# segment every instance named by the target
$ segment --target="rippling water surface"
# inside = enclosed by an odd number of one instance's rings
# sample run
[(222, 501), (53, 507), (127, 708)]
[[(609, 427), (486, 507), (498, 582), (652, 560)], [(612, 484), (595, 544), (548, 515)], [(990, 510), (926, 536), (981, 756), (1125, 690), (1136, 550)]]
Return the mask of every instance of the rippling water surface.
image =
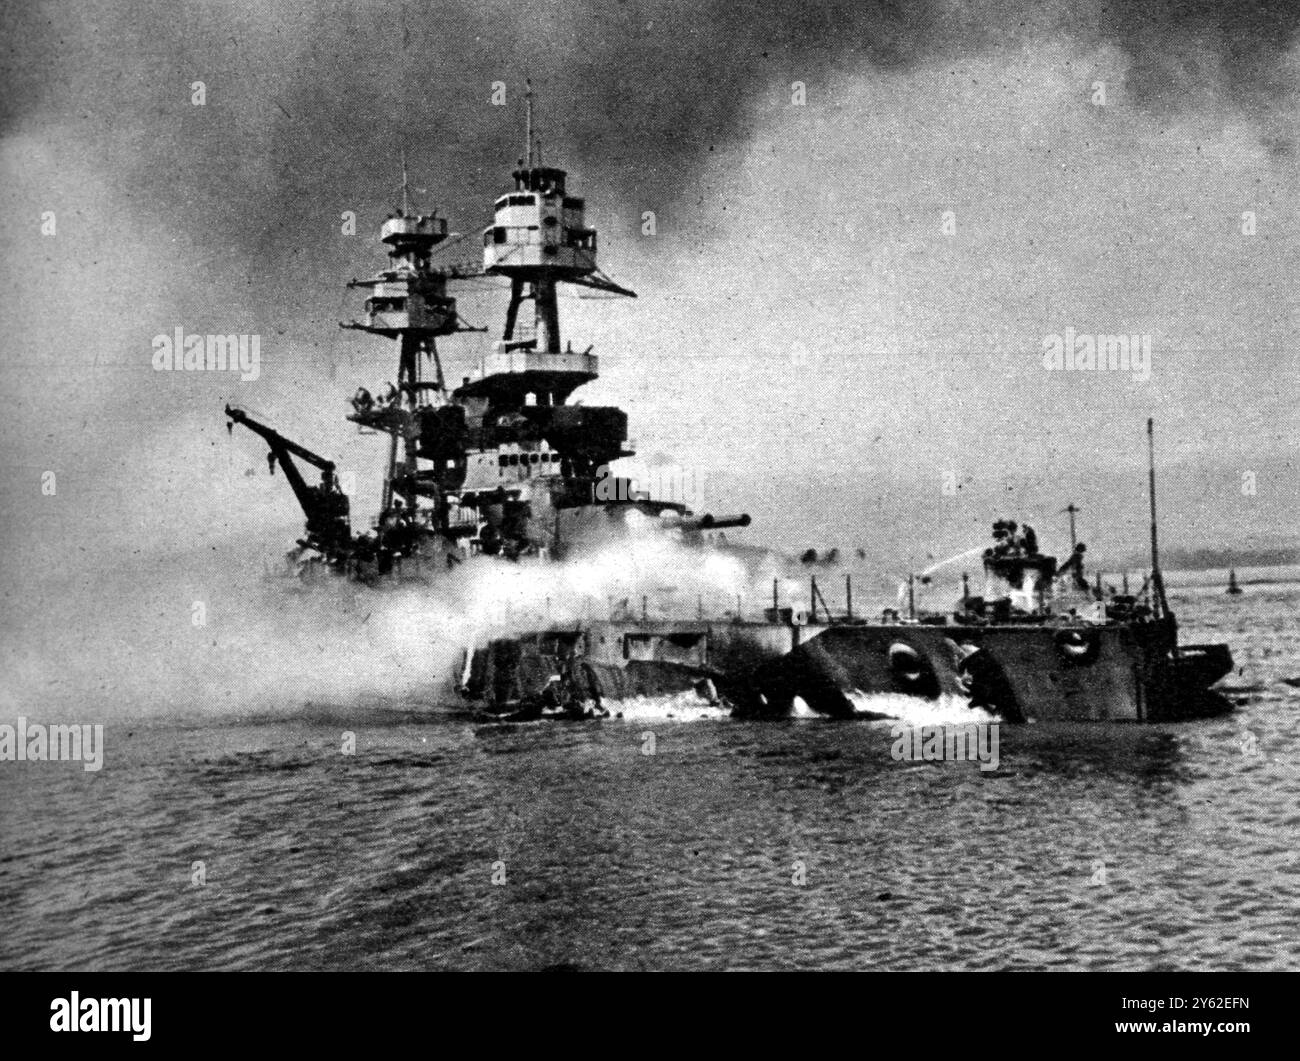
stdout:
[[(1002, 726), (999, 770), (964, 763), (895, 763), (888, 722), (745, 722), (646, 704), (621, 720), (484, 727), (449, 708), (399, 703), (304, 708), (288, 717), (230, 718), (181, 725), (143, 718), (109, 724), (105, 768), (91, 774), (68, 762), (0, 766), (0, 967), (33, 969), (732, 968), (945, 968), (1248, 969), (1300, 967), (1300, 765), (1300, 658), (1299, 585), (1253, 585), (1237, 599), (1212, 586), (1175, 592), (1186, 641), (1230, 640), (1241, 671), (1227, 680), (1239, 710), (1225, 719), (1165, 726)], [(356, 733), (356, 754), (342, 754), (343, 731)]]

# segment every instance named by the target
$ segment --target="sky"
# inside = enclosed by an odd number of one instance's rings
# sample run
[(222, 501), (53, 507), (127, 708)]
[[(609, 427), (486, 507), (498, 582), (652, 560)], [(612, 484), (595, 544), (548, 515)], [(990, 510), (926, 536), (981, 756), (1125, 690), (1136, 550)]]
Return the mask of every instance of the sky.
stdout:
[[(602, 356), (602, 378), (578, 397), (627, 409), (643, 466), (680, 470), (711, 510), (751, 512), (746, 540), (790, 548), (860, 548), (883, 565), (976, 545), (996, 517), (1029, 519), (1050, 547), (1066, 535), (1065, 504), (1081, 506), (1081, 534), (1112, 558), (1139, 548), (1146, 537), (1146, 418), (1156, 417), (1163, 540), (1174, 545), (1269, 545), (1297, 541), (1297, 294), (1300, 257), (1296, 132), (1300, 6), (1285, 2), (800, 2), (322, 2), (271, 0), (6, 5), (0, 17), (0, 229), (3, 573), (8, 584), (246, 537), (272, 559), (292, 542), (302, 519), (283, 480), (268, 478), (260, 442), (225, 430), (224, 403), (234, 400), (357, 475), (361, 511), (375, 504), (383, 446), (342, 421), (347, 396), (392, 377), (394, 353), (382, 341), (336, 327), (361, 311), (345, 283), (384, 264), (376, 229), (397, 201), (402, 150), (423, 206), (436, 205), (460, 233), (481, 228), (522, 147), (524, 77), (532, 78), (544, 158), (565, 167), (600, 236), (602, 269), (639, 293), (638, 300), (563, 299), (565, 338)], [(154, 372), (152, 338), (182, 328), (191, 333), (258, 333), (261, 375)], [(1150, 373), (1049, 370), (1044, 349), (1066, 336), (1139, 335), (1150, 344)], [(461, 291), (461, 312), (473, 323), (499, 329), (505, 298), (482, 282)], [(459, 379), (493, 335), (444, 344), (448, 377)], [(343, 233), (343, 212), (356, 212), (356, 235)]]

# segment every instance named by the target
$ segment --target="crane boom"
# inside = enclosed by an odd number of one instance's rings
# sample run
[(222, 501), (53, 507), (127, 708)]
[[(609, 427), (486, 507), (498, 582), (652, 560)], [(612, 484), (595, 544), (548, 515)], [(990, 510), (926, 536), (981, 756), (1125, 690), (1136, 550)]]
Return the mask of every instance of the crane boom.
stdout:
[(327, 473), (332, 477), (335, 469), (335, 463), (286, 438), (267, 426), (253, 419), (241, 409), (227, 405), (224, 411), (229, 419), (246, 427), (265, 439), (273, 450), (280, 449), (292, 454)]
[[(269, 459), (272, 467), (279, 463), (306, 517), (306, 544), (333, 556), (345, 555), (351, 546), (350, 507), (347, 496), (339, 490), (333, 462), (286, 438), (271, 428), (253, 419), (241, 409), (227, 405), (225, 411), (231, 422), (241, 424), (264, 439), (270, 448)], [(322, 471), (321, 485), (315, 487), (307, 483), (293, 461), (294, 455)]]

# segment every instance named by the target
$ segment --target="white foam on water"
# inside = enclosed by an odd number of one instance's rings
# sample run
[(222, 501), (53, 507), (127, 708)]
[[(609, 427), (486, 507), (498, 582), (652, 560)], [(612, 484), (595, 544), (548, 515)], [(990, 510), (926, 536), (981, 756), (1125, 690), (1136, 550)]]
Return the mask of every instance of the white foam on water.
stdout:
[(943, 694), (936, 700), (929, 700), (898, 693), (865, 693), (859, 690), (854, 690), (846, 694), (857, 712), (882, 714), (912, 725), (937, 725), (997, 721), (995, 716), (981, 709), (971, 707), (967, 698), (951, 694)]
[(820, 717), (817, 712), (813, 711), (802, 697), (794, 696), (792, 703), (792, 709), (790, 717), (799, 718), (816, 718)]
[(671, 720), (682, 721), (722, 720), (730, 717), (730, 708), (709, 703), (693, 691), (685, 691), (680, 693), (658, 696), (638, 696), (625, 699), (602, 698), (601, 706), (610, 713), (611, 718), (619, 717), (627, 721)]

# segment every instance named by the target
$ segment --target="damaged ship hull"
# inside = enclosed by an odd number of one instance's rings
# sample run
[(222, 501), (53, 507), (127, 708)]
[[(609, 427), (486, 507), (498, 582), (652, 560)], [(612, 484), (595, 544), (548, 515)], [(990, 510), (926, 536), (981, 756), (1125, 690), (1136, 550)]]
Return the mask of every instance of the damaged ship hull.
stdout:
[(794, 712), (797, 700), (822, 716), (842, 718), (871, 716), (871, 697), (900, 696), (931, 702), (952, 696), (1011, 721), (1169, 721), (1222, 713), (1232, 707), (1208, 688), (1233, 667), (1226, 646), (1177, 646), (1173, 617), (1131, 623), (1099, 625), (1002, 624), (986, 626), (912, 623), (800, 625), (794, 623), (610, 620), (495, 639), (469, 652), (460, 691), (485, 713), (535, 718), (550, 712), (583, 717), (612, 702), (693, 692), (741, 717), (782, 717)]

